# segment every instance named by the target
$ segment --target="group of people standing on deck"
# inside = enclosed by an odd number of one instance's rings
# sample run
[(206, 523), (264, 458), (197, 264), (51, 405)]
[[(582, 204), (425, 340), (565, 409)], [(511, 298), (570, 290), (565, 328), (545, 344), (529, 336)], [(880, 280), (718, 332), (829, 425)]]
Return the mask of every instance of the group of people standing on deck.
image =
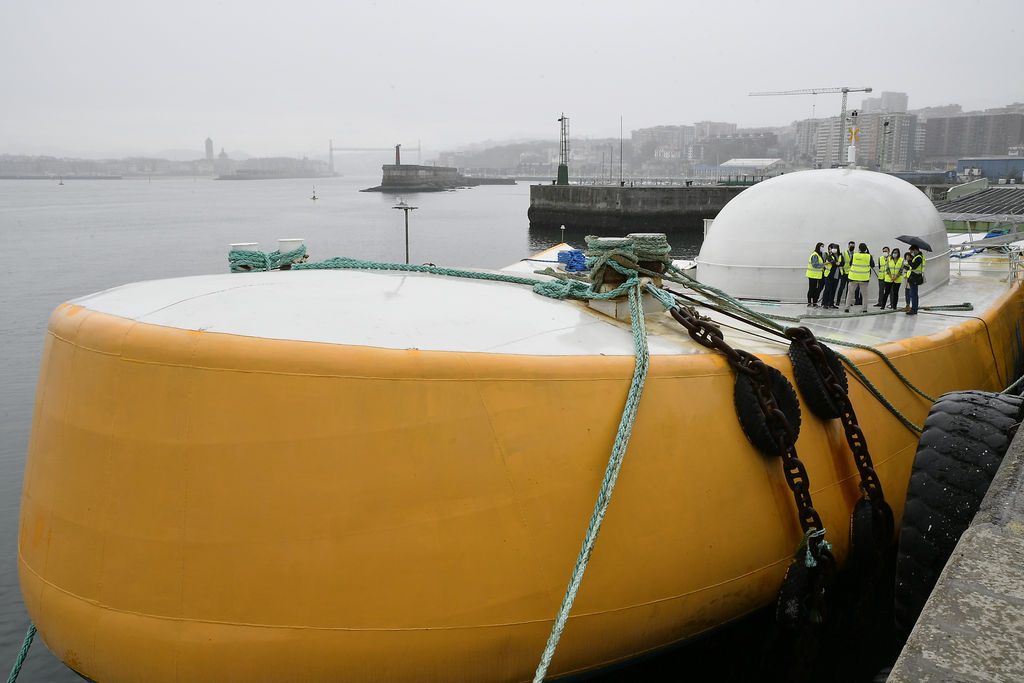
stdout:
[(808, 280), (807, 306), (819, 307), (836, 310), (842, 305), (846, 313), (850, 311), (851, 305), (861, 306), (861, 312), (867, 312), (868, 286), (873, 272), (879, 284), (877, 300), (873, 307), (896, 309), (902, 282), (907, 281), (904, 311), (910, 316), (918, 313), (918, 286), (924, 282), (925, 257), (916, 245), (911, 245), (904, 257), (898, 248), (884, 247), (877, 264), (865, 243), (856, 244), (851, 240), (843, 252), (836, 243), (829, 244), (827, 252), (821, 242), (817, 243), (810, 255), (806, 273)]

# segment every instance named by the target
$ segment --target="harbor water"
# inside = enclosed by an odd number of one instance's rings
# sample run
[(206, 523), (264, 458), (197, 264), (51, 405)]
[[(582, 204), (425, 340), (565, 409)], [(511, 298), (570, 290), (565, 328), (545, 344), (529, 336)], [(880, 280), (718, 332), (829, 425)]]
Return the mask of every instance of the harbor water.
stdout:
[[(359, 189), (378, 184), (379, 176), (306, 180), (217, 181), (206, 178), (95, 180), (0, 180), (0, 236), (11, 250), (0, 276), (0, 470), (0, 667), (10, 667), (30, 623), (21, 598), (16, 566), (18, 513), (40, 356), (48, 317), (55, 307), (69, 299), (133, 281), (227, 272), (227, 250), (230, 243), (258, 242), (263, 251), (275, 250), (279, 238), (304, 237), (312, 261), (338, 256), (402, 263), (405, 257), (404, 213), (392, 209), (400, 197), (379, 193), (360, 193)], [(563, 241), (561, 230), (531, 230), (528, 223), (529, 185), (523, 183), (403, 196), (407, 203), (419, 208), (409, 213), (409, 250), (411, 263), (492, 268), (502, 267)], [(82, 680), (62, 665), (37, 636), (19, 679), (23, 683), (69, 683)], [(692, 258), (699, 247), (700, 234), (671, 235), (675, 258)], [(570, 242), (580, 235), (563, 235)], [(317, 200), (311, 199), (315, 182)]]

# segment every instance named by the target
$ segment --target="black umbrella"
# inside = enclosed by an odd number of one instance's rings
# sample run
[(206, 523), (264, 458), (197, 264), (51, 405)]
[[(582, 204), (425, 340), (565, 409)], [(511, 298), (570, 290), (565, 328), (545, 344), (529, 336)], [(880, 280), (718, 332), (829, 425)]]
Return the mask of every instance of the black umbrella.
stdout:
[(932, 249), (928, 243), (918, 236), (903, 235), (895, 238), (900, 241), (912, 246), (916, 246), (931, 253)]

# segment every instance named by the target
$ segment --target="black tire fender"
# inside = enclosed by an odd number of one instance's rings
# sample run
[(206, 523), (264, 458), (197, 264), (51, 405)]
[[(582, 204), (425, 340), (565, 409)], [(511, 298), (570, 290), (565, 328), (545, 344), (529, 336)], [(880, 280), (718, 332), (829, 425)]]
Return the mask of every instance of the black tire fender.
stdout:
[[(829, 389), (826, 381), (811, 358), (809, 350), (802, 344), (795, 341), (789, 346), (789, 356), (792, 363), (795, 381), (806, 404), (813, 414), (822, 419), (834, 419), (842, 416), (842, 407), (836, 400)], [(844, 392), (848, 391), (848, 380), (843, 364), (835, 352), (825, 344), (818, 342), (829, 368), (836, 376)]]
[(1024, 398), (982, 391), (959, 391), (944, 394), (933, 405), (925, 422), (909, 481), (897, 555), (895, 597), (895, 618), (897, 627), (905, 634), (911, 630), (952, 551), (977, 511), (1002, 460), (1024, 411)]
[(858, 500), (851, 515), (850, 532), (850, 562), (853, 570), (862, 574), (881, 565), (887, 552), (891, 551), (893, 542), (894, 520), (892, 509), (881, 496), (874, 500), (863, 494)]
[[(734, 389), (734, 404), (741, 426), (749, 441), (760, 451), (767, 456), (782, 457), (777, 443), (768, 427), (767, 421), (759, 406), (753, 379), (745, 373), (737, 371)], [(801, 415), (799, 402), (794, 388), (781, 372), (768, 365), (768, 370), (771, 377), (771, 389), (779, 408), (787, 418), (793, 430), (795, 440), (799, 433)]]

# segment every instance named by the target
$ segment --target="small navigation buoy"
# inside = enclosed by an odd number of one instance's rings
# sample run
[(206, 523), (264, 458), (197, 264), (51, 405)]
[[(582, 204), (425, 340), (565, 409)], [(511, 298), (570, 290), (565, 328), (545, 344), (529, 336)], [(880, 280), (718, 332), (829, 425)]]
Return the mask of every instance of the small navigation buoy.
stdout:
[(59, 176), (59, 185), (64, 185), (62, 178), (62, 176)]
[(313, 190), (311, 198), (311, 200), (317, 200), (316, 191), (315, 186), (313, 186)]

